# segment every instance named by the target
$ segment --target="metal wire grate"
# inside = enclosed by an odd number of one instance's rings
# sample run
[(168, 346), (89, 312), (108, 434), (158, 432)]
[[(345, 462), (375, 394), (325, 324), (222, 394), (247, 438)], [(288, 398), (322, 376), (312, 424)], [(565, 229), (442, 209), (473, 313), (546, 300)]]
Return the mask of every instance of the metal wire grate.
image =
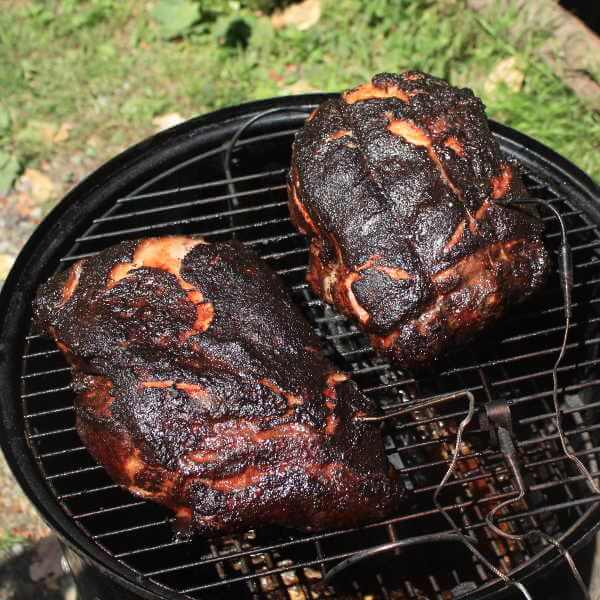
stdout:
[[(582, 478), (562, 454), (553, 418), (551, 371), (563, 334), (562, 299), (556, 276), (535, 300), (513, 310), (497, 329), (419, 378), (392, 367), (372, 352), (365, 337), (343, 317), (314, 297), (304, 282), (308, 246), (289, 224), (284, 183), (293, 134), (313, 105), (300, 105), (280, 111), (278, 123), (265, 132), (258, 118), (241, 133), (226, 165), (229, 137), (178, 162), (148, 173), (144, 184), (108, 201), (100, 214), (77, 235), (69, 252), (52, 268), (65, 268), (73, 261), (127, 238), (178, 233), (201, 234), (212, 240), (236, 237), (252, 247), (276, 269), (341, 368), (351, 371), (359, 386), (385, 409), (397, 406), (406, 398), (468, 389), (483, 403), (489, 396), (507, 400), (512, 409), (530, 495), (499, 519), (508, 532), (538, 529), (562, 539), (573, 533), (572, 525), (586, 521), (598, 505)], [(404, 537), (446, 530), (447, 525), (433, 505), (432, 495), (449, 462), (457, 424), (466, 413), (464, 403), (448, 404), (441, 413), (426, 410), (385, 424), (384, 436), (389, 459), (413, 493), (411, 506), (403, 513), (365, 528), (308, 535), (272, 528), (212, 539), (173, 539), (171, 513), (157, 505), (139, 500), (116, 486), (85, 450), (75, 430), (70, 371), (52, 341), (30, 331), (23, 356), (22, 398), (26, 436), (42, 475), (62, 508), (86, 535), (130, 572), (133, 579), (162, 586), (166, 596), (197, 598), (218, 596), (300, 600), (312, 598), (426, 598), (446, 600), (496, 585), (466, 550), (444, 552), (442, 560), (431, 560), (432, 548), (416, 548), (397, 556), (391, 555), (350, 573), (340, 590), (322, 585), (324, 571), (343, 558), (371, 546)], [(565, 431), (575, 452), (594, 474), (598, 472), (600, 400), (594, 399), (595, 388), (600, 384), (600, 295), (600, 236), (596, 220), (577, 199), (577, 191), (547, 165), (541, 170), (538, 157), (521, 149), (518, 155), (530, 193), (551, 202), (564, 217), (574, 258), (573, 321), (567, 354), (559, 370)], [(466, 432), (466, 450), (460, 458), (456, 477), (444, 488), (443, 503), (465, 530), (474, 532), (485, 555), (506, 570), (533, 570), (549, 562), (554, 552), (540, 541), (512, 543), (494, 538), (484, 524), (485, 515), (494, 505), (514, 494), (510, 473), (501, 453), (490, 449), (487, 433), (475, 425)], [(545, 213), (547, 246), (556, 251), (560, 233), (554, 216)], [(514, 148), (502, 137), (503, 150), (512, 156)]]

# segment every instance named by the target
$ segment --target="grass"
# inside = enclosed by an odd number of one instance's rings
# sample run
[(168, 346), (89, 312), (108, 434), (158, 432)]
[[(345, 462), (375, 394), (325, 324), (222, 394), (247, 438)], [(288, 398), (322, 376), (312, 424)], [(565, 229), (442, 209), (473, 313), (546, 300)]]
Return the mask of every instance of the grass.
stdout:
[[(0, 17), (0, 145), (21, 164), (35, 166), (59, 156), (82, 157), (95, 164), (154, 131), (153, 116), (174, 111), (186, 117), (248, 100), (285, 94), (298, 90), (338, 90), (362, 82), (376, 72), (419, 68), (471, 88), (484, 99), (490, 116), (543, 141), (600, 181), (600, 121), (597, 114), (590, 113), (572, 92), (534, 57), (534, 49), (548, 37), (548, 31), (521, 30), (517, 44), (507, 44), (508, 33), (520, 25), (516, 9), (478, 15), (466, 9), (460, 0), (324, 0), (321, 20), (306, 32), (291, 28), (274, 30), (268, 17), (239, 2), (201, 3), (194, 7), (194, 23), (169, 23), (176, 28), (165, 38), (164, 2), (141, 0), (41, 0), (5, 2)], [(525, 78), (518, 92), (502, 85), (494, 91), (484, 85), (490, 73), (499, 62), (512, 57)], [(59, 145), (41, 133), (48, 124), (58, 125), (66, 121), (74, 125), (67, 140)], [(193, 0), (171, 0), (189, 10)]]

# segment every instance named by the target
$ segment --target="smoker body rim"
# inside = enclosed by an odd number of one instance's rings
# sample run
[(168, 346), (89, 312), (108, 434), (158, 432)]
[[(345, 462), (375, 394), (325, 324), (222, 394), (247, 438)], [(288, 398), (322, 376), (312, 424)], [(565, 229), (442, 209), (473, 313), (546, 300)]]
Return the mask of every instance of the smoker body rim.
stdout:
[[(306, 94), (257, 101), (223, 109), (191, 119), (175, 127), (145, 139), (106, 162), (71, 190), (39, 225), (21, 251), (0, 293), (0, 415), (0, 444), (10, 469), (32, 503), (48, 524), (75, 552), (82, 554), (106, 575), (117, 579), (127, 588), (147, 599), (182, 598), (181, 594), (168, 589), (144, 577), (136, 582), (133, 570), (102, 549), (78, 527), (75, 521), (65, 513), (39, 470), (35, 455), (26, 438), (21, 405), (16, 400), (20, 395), (21, 356), (23, 352), (31, 301), (39, 283), (49, 275), (48, 265), (58, 256), (64, 255), (64, 246), (72, 244), (75, 230), (91, 221), (114, 197), (117, 190), (124, 188), (141, 174), (199, 144), (208, 145), (223, 135), (223, 129), (233, 125), (239, 128), (244, 119), (273, 108), (308, 110), (336, 94)], [(539, 165), (540, 173), (560, 177), (571, 186), (579, 190), (578, 202), (600, 225), (600, 190), (591, 178), (575, 165), (543, 144), (509, 127), (490, 121), (492, 131), (517, 159), (523, 156)], [(502, 597), (507, 591), (497, 582), (487, 591), (485, 585), (476, 592), (482, 600)], [(588, 527), (570, 547), (573, 552), (584, 545), (600, 527), (600, 517), (592, 527)], [(524, 575), (524, 582), (530, 581), (559, 560), (558, 555), (548, 562), (537, 566)], [(290, 116), (277, 113), (265, 116), (265, 121), (290, 121)], [(596, 503), (574, 525), (581, 527), (598, 508)]]

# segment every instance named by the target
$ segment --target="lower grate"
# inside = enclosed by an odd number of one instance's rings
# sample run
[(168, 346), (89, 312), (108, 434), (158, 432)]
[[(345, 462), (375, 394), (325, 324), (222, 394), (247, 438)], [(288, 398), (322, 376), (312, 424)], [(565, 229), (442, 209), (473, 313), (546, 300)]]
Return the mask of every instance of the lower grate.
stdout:
[[(289, 223), (286, 204), (285, 177), (293, 134), (313, 105), (281, 109), (268, 127), (257, 118), (241, 132), (233, 148), (231, 131), (209, 147), (200, 139), (186, 158), (144, 175), (144, 184), (106, 201), (100, 215), (73, 231), (73, 247), (49, 269), (64, 269), (73, 261), (127, 238), (182, 233), (202, 234), (211, 240), (236, 238), (253, 247), (280, 274), (340, 368), (351, 371), (359, 386), (387, 410), (408, 399), (467, 389), (475, 394), (479, 406), (491, 398), (507, 400), (512, 409), (524, 471), (530, 491), (527, 501), (515, 504), (499, 519), (508, 533), (539, 529), (560, 539), (575, 522), (588, 523), (597, 504), (578, 471), (566, 460), (559, 443), (552, 408), (552, 367), (561, 345), (563, 330), (563, 304), (557, 277), (553, 275), (542, 293), (529, 303), (513, 309), (503, 323), (477, 343), (442, 361), (434, 371), (415, 376), (394, 368), (373, 353), (365, 337), (343, 317), (312, 295), (304, 280), (307, 258), (306, 242)], [(117, 487), (89, 455), (75, 432), (70, 370), (50, 340), (31, 331), (26, 339), (21, 378), (25, 433), (41, 474), (64, 512), (86, 536), (129, 572), (133, 580), (161, 586), (166, 596), (197, 598), (219, 597), (284, 599), (337, 598), (449, 599), (494, 585), (493, 577), (464, 548), (424, 546), (380, 557), (348, 573), (336, 589), (323, 585), (323, 573), (343, 558), (373, 545), (449, 529), (434, 505), (432, 495), (449, 463), (458, 422), (466, 415), (466, 402), (457, 400), (435, 413), (432, 408), (385, 423), (384, 437), (388, 458), (412, 492), (410, 504), (403, 513), (361, 529), (306, 535), (278, 528), (253, 530), (240, 535), (215, 538), (173, 539), (172, 516), (165, 508), (138, 499)], [(566, 356), (559, 369), (564, 428), (573, 449), (593, 473), (598, 473), (600, 400), (594, 397), (600, 381), (599, 329), (600, 239), (597, 218), (580, 199), (580, 193), (538, 156), (499, 137), (504, 152), (520, 161), (529, 191), (557, 207), (566, 223), (574, 261), (573, 320)], [(510, 472), (501, 453), (490, 448), (488, 436), (475, 421), (465, 434), (465, 446), (454, 477), (444, 489), (442, 502), (465, 531), (474, 533), (485, 556), (505, 570), (532, 570), (545, 564), (555, 555), (543, 542), (509, 542), (495, 538), (485, 526), (485, 515), (497, 504), (515, 494)], [(548, 247), (556, 252), (560, 239), (557, 218), (542, 209)]]

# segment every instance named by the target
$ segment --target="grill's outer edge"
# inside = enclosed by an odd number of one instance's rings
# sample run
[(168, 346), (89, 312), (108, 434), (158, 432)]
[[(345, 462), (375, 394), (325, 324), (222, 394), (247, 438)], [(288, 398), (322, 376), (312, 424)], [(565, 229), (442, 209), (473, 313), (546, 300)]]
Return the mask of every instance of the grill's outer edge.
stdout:
[(513, 155), (528, 161), (535, 160), (537, 166), (547, 178), (553, 179), (560, 175), (565, 183), (580, 189), (580, 196), (578, 200), (582, 201), (588, 211), (593, 214), (596, 220), (600, 220), (600, 186), (593, 179), (571, 162), (540, 142), (516, 130), (492, 120), (490, 120), (495, 137), (501, 139), (504, 146), (510, 148)]
[[(65, 247), (73, 244), (74, 224), (89, 223), (114, 196), (116, 191), (121, 195), (142, 173), (158, 167), (175, 154), (185, 153), (185, 148), (195, 146), (200, 134), (207, 144), (222, 137), (224, 129), (255, 113), (275, 107), (308, 108), (318, 104), (334, 94), (310, 94), (259, 101), (225, 109), (192, 119), (176, 127), (151, 137), (128, 149), (103, 165), (70, 191), (37, 228), (19, 255), (0, 294), (0, 422), (0, 444), (13, 474), (48, 524), (70, 545), (87, 556), (103, 572), (117, 578), (126, 587), (143, 597), (153, 599), (174, 596), (171, 592), (148, 580), (133, 581), (132, 571), (104, 552), (78, 528), (73, 520), (65, 514), (41, 477), (33, 454), (25, 438), (21, 405), (14, 400), (20, 396), (21, 355), (23, 351), (32, 298), (39, 283), (51, 274), (48, 265), (55, 265), (57, 258), (64, 254)], [(507, 127), (491, 122), (493, 131), (516, 156), (532, 161), (552, 179), (559, 178), (581, 191), (579, 200), (600, 223), (600, 190), (589, 177), (574, 165), (542, 144)], [(572, 549), (579, 548), (590, 539), (600, 525), (599, 521), (572, 545)], [(496, 589), (485, 594), (485, 598), (500, 597), (505, 591)], [(539, 572), (534, 569), (526, 575), (527, 581)]]

